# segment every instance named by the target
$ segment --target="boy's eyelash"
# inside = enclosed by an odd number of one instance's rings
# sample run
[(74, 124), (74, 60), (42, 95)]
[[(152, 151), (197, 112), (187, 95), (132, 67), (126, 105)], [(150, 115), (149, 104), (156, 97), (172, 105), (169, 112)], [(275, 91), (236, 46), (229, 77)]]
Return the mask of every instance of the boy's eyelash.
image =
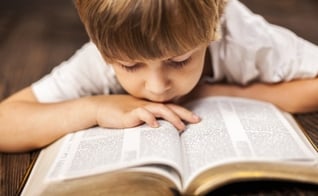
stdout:
[(187, 58), (186, 60), (180, 61), (169, 61), (168, 64), (173, 67), (178, 69), (181, 68), (189, 63), (192, 59), (192, 57)]
[(132, 72), (136, 71), (139, 67), (138, 64), (131, 66), (126, 66), (122, 64), (120, 64), (121, 68), (127, 71), (128, 72)]
[[(182, 61), (175, 61), (169, 60), (167, 63), (167, 65), (172, 66), (174, 68), (179, 69), (188, 64), (192, 59), (192, 57), (190, 57)], [(136, 64), (132, 66), (126, 66), (122, 64), (119, 64), (121, 68), (128, 72), (133, 72), (138, 70), (139, 66), (139, 64)]]

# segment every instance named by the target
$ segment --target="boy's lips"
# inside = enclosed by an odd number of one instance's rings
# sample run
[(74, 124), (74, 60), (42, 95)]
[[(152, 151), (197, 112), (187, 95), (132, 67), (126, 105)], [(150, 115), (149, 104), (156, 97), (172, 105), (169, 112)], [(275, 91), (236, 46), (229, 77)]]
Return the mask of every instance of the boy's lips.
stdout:
[(178, 101), (179, 99), (180, 101), (180, 96), (175, 96), (177, 97), (165, 98), (156, 98), (148, 99), (151, 101), (161, 103), (177, 103)]

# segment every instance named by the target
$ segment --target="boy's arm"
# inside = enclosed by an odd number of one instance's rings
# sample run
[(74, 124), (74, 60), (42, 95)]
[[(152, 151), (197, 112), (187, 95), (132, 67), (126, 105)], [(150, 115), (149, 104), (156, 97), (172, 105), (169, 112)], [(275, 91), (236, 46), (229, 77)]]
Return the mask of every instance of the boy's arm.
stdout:
[(89, 96), (77, 99), (56, 103), (38, 103), (30, 87), (28, 87), (13, 95), (7, 99), (0, 103), (0, 151), (12, 152), (23, 151), (39, 148), (47, 145), (66, 134), (97, 125), (112, 128), (123, 128), (136, 126), (143, 123), (146, 123), (154, 127), (158, 126), (155, 118), (162, 118), (170, 122), (177, 128), (181, 130), (185, 127), (182, 120), (195, 124), (198, 120), (191, 112), (182, 107), (172, 104), (167, 104), (153, 103), (148, 101), (135, 98), (129, 95), (115, 95)]
[[(51, 104), (42, 104), (38, 103), (30, 87), (29, 87), (17, 93), (5, 100), (0, 105), (0, 151), (4, 151), (11, 152), (28, 150), (45, 146), (55, 140), (69, 132), (91, 126), (95, 124), (93, 117), (94, 113), (92, 107), (88, 107), (85, 105), (89, 104), (85, 99)], [(83, 107), (78, 107), (80, 105)]]
[(274, 104), (283, 110), (288, 112), (295, 113), (300, 113), (307, 112), (318, 111), (318, 77), (313, 79), (296, 80), (288, 82), (283, 82), (274, 84), (260, 83), (254, 83), (247, 86), (243, 86), (223, 84), (206, 84), (202, 86), (195, 91), (195, 96), (203, 97), (206, 96), (217, 96), (215, 95), (242, 97), (256, 99), (265, 101), (270, 102)]

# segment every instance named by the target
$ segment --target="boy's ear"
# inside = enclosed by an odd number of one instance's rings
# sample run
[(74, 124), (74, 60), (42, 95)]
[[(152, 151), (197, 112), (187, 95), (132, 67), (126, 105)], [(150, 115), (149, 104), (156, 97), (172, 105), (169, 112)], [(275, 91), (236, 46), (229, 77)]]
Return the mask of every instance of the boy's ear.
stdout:
[(216, 26), (215, 29), (213, 37), (213, 40), (211, 41), (216, 41), (221, 39), (222, 37), (222, 33), (221, 22), (219, 21)]

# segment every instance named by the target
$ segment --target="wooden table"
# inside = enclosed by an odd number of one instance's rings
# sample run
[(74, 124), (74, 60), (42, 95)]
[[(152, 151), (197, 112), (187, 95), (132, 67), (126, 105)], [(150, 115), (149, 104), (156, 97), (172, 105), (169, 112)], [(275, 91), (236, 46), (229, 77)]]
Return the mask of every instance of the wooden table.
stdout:
[[(0, 9), (0, 100), (2, 100), (20, 89), (29, 85), (40, 78), (58, 64), (62, 61), (68, 58), (84, 43), (88, 40), (85, 32), (79, 20), (71, 0), (54, 0), (50, 1), (32, 0), (25, 1), (13, 0), (8, 1), (2, 1)], [(318, 17), (318, 1), (314, 0), (282, 0), (278, 1), (256, 0), (241, 0), (254, 10), (262, 14), (269, 20), (277, 24), (287, 26), (302, 36), (318, 44), (318, 28), (315, 21)], [(318, 187), (313, 185), (283, 182), (265, 181), (267, 182), (256, 182), (233, 184), (216, 191), (217, 195), (247, 195), (260, 195), (264, 194), (279, 195), (293, 194), (294, 195), (318, 195)], [(39, 151), (29, 152), (31, 153), (11, 154), (0, 153), (0, 196), (15, 195), (31, 162), (36, 159)], [(318, 113), (310, 113), (303, 115), (295, 115), (296, 119), (300, 122), (317, 145), (318, 145)]]
[[(2, 1), (0, 7), (0, 101), (11, 94), (29, 85), (43, 76), (62, 61), (68, 58), (84, 43), (89, 40), (82, 25), (80, 22), (71, 0), (53, 0), (49, 1), (35, 0), (22, 1), (18, 0), (11, 0), (9, 1)], [(0, 154), (0, 196), (15, 195), (26, 171), (30, 164), (37, 156), (38, 152), (16, 154)]]

